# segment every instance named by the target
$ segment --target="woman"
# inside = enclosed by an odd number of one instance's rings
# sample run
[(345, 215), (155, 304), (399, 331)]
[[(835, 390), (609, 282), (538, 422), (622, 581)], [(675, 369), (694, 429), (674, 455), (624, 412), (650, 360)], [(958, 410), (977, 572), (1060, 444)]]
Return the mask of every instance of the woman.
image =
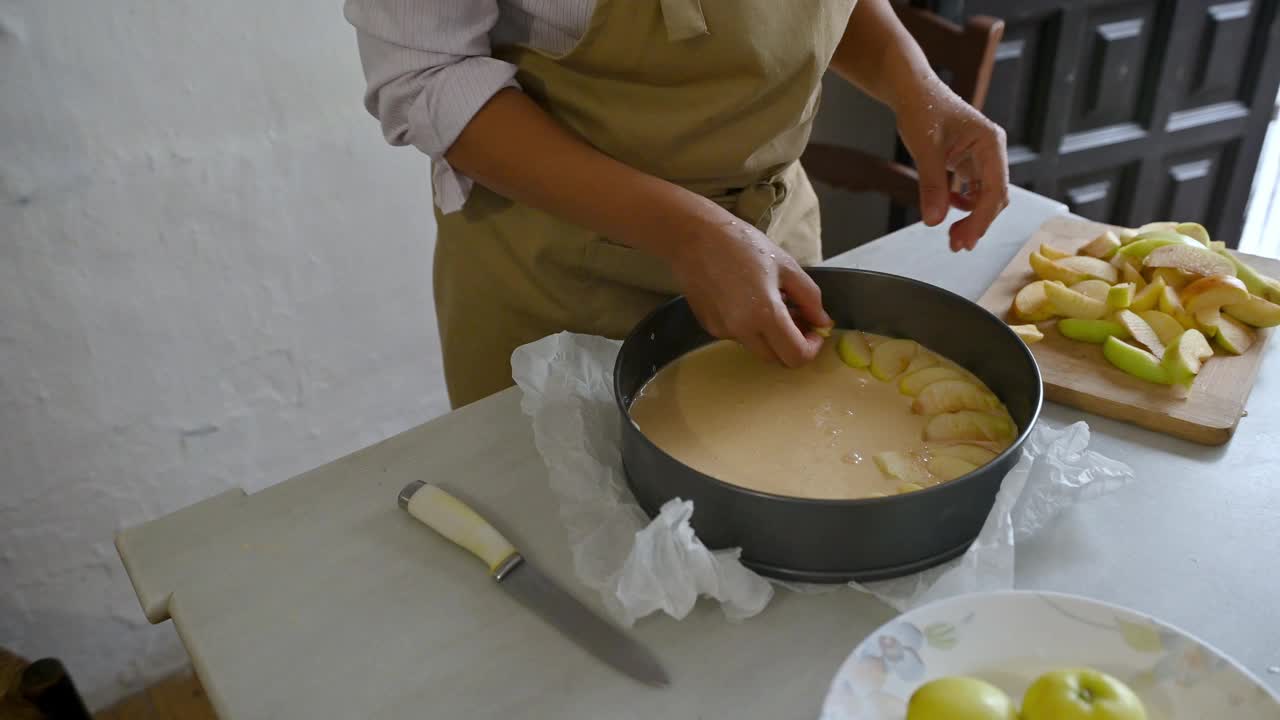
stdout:
[[(821, 79), (828, 67), (895, 110), (900, 134), (920, 171), (922, 216), (931, 226), (941, 223), (951, 203), (972, 211), (950, 228), (951, 250), (971, 249), (1008, 201), (1004, 133), (940, 82), (886, 0), (599, 0), (346, 0), (345, 15), (356, 28), (367, 81), (366, 108), (380, 120), (389, 143), (416, 146), (432, 158), (438, 235), (434, 265), (434, 288), (450, 402), (459, 407), (511, 385), (510, 354), (517, 346), (563, 330), (620, 338), (644, 315), (674, 294), (685, 294), (702, 325), (714, 336), (736, 340), (763, 358), (797, 367), (813, 358), (823, 343), (816, 330), (831, 325), (816, 286), (800, 267), (821, 260), (817, 198), (798, 162), (817, 110)], [(966, 195), (951, 194), (948, 170), (967, 183)]]

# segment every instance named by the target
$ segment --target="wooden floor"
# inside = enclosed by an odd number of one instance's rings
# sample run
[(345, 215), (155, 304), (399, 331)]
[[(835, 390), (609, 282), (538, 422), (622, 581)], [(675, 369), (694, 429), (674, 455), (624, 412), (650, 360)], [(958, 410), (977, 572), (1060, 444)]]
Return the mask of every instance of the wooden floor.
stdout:
[(114, 706), (97, 714), (97, 720), (218, 720), (197, 678), (190, 671), (171, 677), (126, 699)]

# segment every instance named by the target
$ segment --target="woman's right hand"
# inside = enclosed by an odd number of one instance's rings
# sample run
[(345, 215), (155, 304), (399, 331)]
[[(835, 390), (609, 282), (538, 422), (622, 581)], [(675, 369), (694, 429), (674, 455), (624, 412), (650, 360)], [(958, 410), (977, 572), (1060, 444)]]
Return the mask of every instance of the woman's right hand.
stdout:
[(715, 337), (737, 341), (761, 358), (795, 368), (815, 359), (824, 342), (817, 329), (831, 327), (833, 322), (823, 308), (820, 289), (794, 259), (756, 228), (717, 206), (693, 223), (694, 230), (670, 248), (669, 263), (695, 315), (706, 330)]

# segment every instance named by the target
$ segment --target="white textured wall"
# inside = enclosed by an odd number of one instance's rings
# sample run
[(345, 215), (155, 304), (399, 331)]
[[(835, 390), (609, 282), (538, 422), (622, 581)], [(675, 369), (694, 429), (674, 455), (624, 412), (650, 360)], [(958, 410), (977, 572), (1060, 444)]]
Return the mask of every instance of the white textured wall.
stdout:
[(114, 532), (235, 486), (255, 491), (427, 419), (444, 409), (428, 273), (433, 235), (426, 161), (413, 150), (388, 148), (360, 104), (362, 85), (352, 33), (341, 17), (340, 3), (299, 0), (146, 1), (6, 0), (0, 4), (0, 644), (30, 656), (62, 656), (91, 703), (100, 705), (185, 661), (171, 625), (147, 626), (111, 543)]

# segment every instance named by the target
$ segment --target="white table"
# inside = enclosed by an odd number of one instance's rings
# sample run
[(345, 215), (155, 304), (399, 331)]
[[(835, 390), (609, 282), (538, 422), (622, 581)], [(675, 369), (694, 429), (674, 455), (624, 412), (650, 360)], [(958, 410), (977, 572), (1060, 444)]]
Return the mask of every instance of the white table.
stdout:
[[(173, 619), (220, 716), (228, 720), (256, 718), (745, 718), (814, 718), (833, 672), (855, 644), (894, 613), (873, 598), (849, 590), (813, 596), (780, 591), (766, 612), (742, 624), (728, 624), (717, 608), (704, 603), (681, 623), (660, 615), (640, 622), (634, 633), (660, 656), (675, 682), (662, 692), (642, 687), (594, 661), (497, 590), (476, 560), (435, 535), (396, 506), (396, 494), (409, 480), (426, 479), (445, 485), (475, 504), (546, 570), (598, 609), (598, 600), (573, 581), (566, 541), (518, 392), (513, 389), (251, 496), (235, 490), (122, 533), (116, 541), (146, 615), (153, 623)], [(1270, 354), (1234, 441), (1222, 448), (1200, 447), (1092, 416), (1095, 448), (1134, 466), (1139, 482), (1074, 511), (1019, 552), (1018, 586), (1084, 594), (1136, 608), (1181, 626), (1234, 656), (1279, 690), (1280, 630), (1278, 556), (1280, 552), (1280, 357)], [(975, 252), (954, 257), (946, 249), (945, 230), (912, 226), (832, 260), (833, 265), (878, 269), (919, 278), (976, 299), (1034, 229), (1064, 207), (1029, 193), (1015, 191), (1012, 204)], [(1081, 418), (1079, 412), (1047, 405), (1041, 418), (1058, 426)]]

